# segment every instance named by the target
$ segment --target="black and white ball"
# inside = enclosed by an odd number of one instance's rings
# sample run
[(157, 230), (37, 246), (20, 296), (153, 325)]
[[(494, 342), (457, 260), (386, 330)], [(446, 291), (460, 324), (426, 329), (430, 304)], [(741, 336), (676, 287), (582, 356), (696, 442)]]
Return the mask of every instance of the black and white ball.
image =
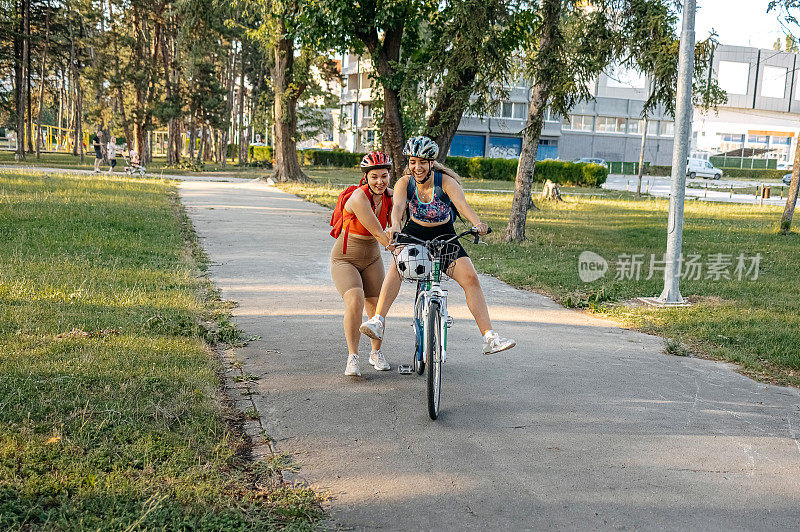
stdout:
[(419, 279), (426, 278), (430, 273), (432, 269), (432, 261), (428, 250), (421, 245), (415, 244), (411, 244), (403, 247), (397, 256), (397, 267), (401, 276), (407, 279)]

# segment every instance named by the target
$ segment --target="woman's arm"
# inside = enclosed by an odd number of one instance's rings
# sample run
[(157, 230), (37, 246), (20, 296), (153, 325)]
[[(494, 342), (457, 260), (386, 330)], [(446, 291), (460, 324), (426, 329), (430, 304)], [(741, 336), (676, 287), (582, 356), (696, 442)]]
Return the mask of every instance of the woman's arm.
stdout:
[(407, 189), (409, 176), (403, 175), (396, 183), (393, 189), (393, 208), (390, 217), (390, 226), (386, 232), (390, 242), (393, 239), (394, 233), (400, 232), (402, 225), (402, 219), (407, 207)]
[(355, 214), (359, 221), (376, 239), (381, 244), (385, 247), (389, 244), (387, 237), (375, 213), (369, 200), (363, 190), (356, 189), (345, 204), (344, 208), (349, 211)]
[(466, 200), (463, 190), (458, 182), (447, 174), (443, 174), (442, 184), (442, 188), (448, 196), (461, 215), (465, 217), (476, 228), (481, 235), (485, 235), (488, 231), (488, 226), (481, 221), (477, 214), (469, 205)]

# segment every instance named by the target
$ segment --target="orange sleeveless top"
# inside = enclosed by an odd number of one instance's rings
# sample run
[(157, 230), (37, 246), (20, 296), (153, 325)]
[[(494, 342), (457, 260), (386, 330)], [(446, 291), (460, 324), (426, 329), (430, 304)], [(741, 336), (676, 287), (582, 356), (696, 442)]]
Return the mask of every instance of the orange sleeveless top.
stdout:
[[(345, 240), (343, 250), (346, 254), (347, 238), (350, 232), (362, 236), (373, 236), (362, 224), (354, 213), (347, 211), (345, 207), (343, 210), (343, 224), (345, 235)], [(386, 193), (384, 193), (380, 210), (376, 215), (381, 226), (384, 230), (388, 226), (390, 213), (393, 205), (391, 197)], [(365, 184), (359, 187), (369, 199), (374, 213), (374, 207), (373, 196), (367, 184)]]

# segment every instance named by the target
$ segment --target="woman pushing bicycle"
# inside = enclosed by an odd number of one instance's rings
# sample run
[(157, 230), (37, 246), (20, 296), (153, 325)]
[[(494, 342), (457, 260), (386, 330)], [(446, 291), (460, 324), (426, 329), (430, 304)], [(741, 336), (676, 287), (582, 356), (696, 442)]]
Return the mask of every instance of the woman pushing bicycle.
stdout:
[[(439, 152), (438, 145), (427, 136), (410, 137), (402, 153), (408, 157), (408, 167), (394, 187), (391, 227), (385, 231), (388, 242), (392, 242), (394, 235), (401, 232), (401, 220), (407, 208), (409, 216), (401, 233), (426, 242), (438, 237), (455, 236), (452, 206), (475, 227), (480, 235), (487, 234), (488, 228), (468, 204), (459, 182), (447, 172), (439, 172), (434, 162)], [(491, 354), (510, 349), (516, 345), (515, 341), (500, 337), (492, 328), (486, 301), (474, 266), (463, 247), (455, 240), (458, 249), (455, 261), (441, 264), (441, 270), (457, 281), (465, 292), (467, 305), (475, 320), (483, 337), (483, 354)], [(374, 315), (360, 326), (360, 332), (375, 340), (382, 340), (386, 314), (397, 296), (401, 285), (401, 278), (394, 261), (383, 282)], [(397, 243), (413, 242), (401, 235)]]
[[(359, 165), (364, 175), (358, 187), (351, 187), (341, 194), (332, 222), (335, 230), (330, 233), (338, 238), (331, 251), (331, 272), (334, 283), (345, 303), (344, 328), (349, 354), (344, 375), (360, 376), (358, 346), (360, 337), (359, 328), (365, 306), (369, 316), (373, 315), (384, 277), (384, 266), (378, 244), (387, 247), (391, 241), (384, 230), (387, 226), (392, 208), (392, 192), (389, 188), (389, 170), (392, 165), (391, 159), (381, 151), (374, 151), (365, 155)], [(368, 362), (377, 370), (384, 371), (392, 369), (381, 351), (381, 339), (371, 339), (372, 349)], [(339, 225), (334, 224), (338, 217)]]

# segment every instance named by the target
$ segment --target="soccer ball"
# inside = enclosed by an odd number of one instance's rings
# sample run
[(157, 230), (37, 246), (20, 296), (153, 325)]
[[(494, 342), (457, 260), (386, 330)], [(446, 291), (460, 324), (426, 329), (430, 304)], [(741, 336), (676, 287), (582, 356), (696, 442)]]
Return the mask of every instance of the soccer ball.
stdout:
[(402, 277), (413, 280), (426, 278), (430, 275), (432, 268), (432, 260), (430, 254), (426, 248), (418, 244), (410, 244), (403, 247), (397, 255), (396, 261), (398, 271)]

